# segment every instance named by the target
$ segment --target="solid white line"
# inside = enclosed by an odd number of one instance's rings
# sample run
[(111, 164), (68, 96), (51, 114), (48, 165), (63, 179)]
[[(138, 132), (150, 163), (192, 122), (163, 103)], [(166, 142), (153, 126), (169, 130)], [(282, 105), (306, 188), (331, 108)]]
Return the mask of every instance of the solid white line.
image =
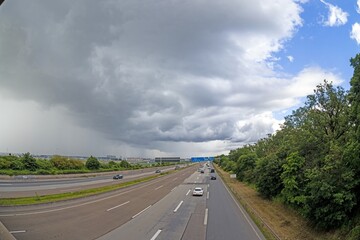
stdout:
[(121, 204), (111, 208), (110, 208), (105, 211), (110, 211), (117, 208), (129, 203), (131, 201), (127, 201), (127, 202)]
[(153, 205), (149, 205), (149, 206), (138, 213), (132, 217), (132, 219), (136, 217), (147, 210), (148, 209)]
[(159, 189), (164, 186), (162, 185), (154, 189), (157, 190)]
[(8, 231), (12, 234), (20, 233), (24, 233), (27, 231), (25, 230), (19, 230), (17, 231)]
[(209, 183), (208, 185), (208, 189), (210, 187)]
[(191, 190), (190, 188), (186, 194), (186, 197), (191, 191)]
[(207, 225), (208, 215), (208, 208), (206, 208), (205, 211), (204, 221), (204, 225)]
[(174, 210), (174, 212), (178, 212), (177, 211), (180, 207), (182, 205), (183, 201), (182, 200)]
[(209, 199), (209, 190), (207, 193), (207, 199)]
[(162, 230), (159, 229), (150, 240), (155, 240), (161, 232)]
[(171, 191), (171, 192), (177, 188), (175, 186)]

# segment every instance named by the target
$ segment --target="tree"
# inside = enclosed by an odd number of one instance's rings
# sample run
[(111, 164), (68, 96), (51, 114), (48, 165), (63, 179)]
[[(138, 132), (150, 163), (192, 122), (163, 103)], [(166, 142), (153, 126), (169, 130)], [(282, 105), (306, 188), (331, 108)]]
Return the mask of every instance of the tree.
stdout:
[(90, 156), (87, 160), (85, 165), (87, 169), (88, 168), (90, 170), (95, 170), (99, 169), (101, 164), (100, 163), (97, 158), (96, 158), (92, 156)]
[(282, 169), (283, 162), (273, 154), (261, 159), (257, 163), (257, 165), (255, 170), (256, 174), (256, 186), (261, 195), (267, 198), (272, 198), (276, 196), (280, 193), (283, 188), (283, 185), (281, 177)]
[(32, 171), (35, 171), (38, 167), (37, 162), (36, 164), (36, 159), (28, 152), (24, 154), (23, 153), (22, 159), (25, 169)]
[(249, 153), (240, 156), (236, 164), (235, 172), (237, 176), (237, 180), (238, 179), (241, 181), (247, 181), (251, 182), (251, 181), (254, 176), (253, 171), (255, 167), (256, 163), (257, 157), (255, 153)]
[(284, 187), (281, 192), (283, 198), (284, 198), (285, 202), (297, 207), (303, 206), (304, 202), (304, 183), (305, 185), (304, 176), (304, 169), (305, 159), (296, 152), (294, 152), (286, 159), (286, 163), (282, 165), (283, 171), (281, 177)]
[(119, 165), (120, 165), (121, 169), (122, 168), (128, 169), (131, 168), (131, 164), (125, 160), (122, 160)]

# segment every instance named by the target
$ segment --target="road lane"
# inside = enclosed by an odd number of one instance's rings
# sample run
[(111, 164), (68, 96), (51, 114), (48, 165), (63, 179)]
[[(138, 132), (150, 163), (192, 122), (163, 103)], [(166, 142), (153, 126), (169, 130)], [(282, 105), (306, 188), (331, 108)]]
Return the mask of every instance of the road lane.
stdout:
[(227, 189), (221, 179), (217, 176), (217, 180), (210, 180), (209, 192), (212, 191), (207, 202), (208, 212), (208, 218), (206, 238), (208, 240), (231, 239), (260, 240), (266, 239), (242, 207), (238, 205), (238, 204)]

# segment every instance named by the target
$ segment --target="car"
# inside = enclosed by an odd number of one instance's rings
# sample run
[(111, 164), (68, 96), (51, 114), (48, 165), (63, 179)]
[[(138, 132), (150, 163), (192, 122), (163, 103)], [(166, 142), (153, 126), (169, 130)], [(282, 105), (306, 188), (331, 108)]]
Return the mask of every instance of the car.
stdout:
[(216, 170), (212, 169), (211, 168), (210, 173), (214, 173), (215, 171)]
[(155, 173), (161, 173), (161, 170), (156, 170)]
[(212, 176), (211, 175), (210, 180), (216, 180), (216, 176)]
[(180, 166), (176, 166), (175, 169), (176, 170), (180, 169)]
[(200, 173), (204, 173), (204, 172), (203, 168), (200, 172)]
[(119, 174), (118, 174), (114, 176), (113, 175), (113, 179), (123, 179), (123, 175)]
[(203, 190), (201, 187), (195, 187), (192, 193), (193, 196), (203, 196), (204, 191)]

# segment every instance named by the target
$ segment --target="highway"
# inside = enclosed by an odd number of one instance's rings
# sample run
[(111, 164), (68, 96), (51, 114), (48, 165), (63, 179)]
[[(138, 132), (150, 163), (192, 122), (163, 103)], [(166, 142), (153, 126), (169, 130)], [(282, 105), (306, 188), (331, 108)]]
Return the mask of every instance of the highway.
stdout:
[[(24, 197), (37, 195), (45, 195), (57, 193), (70, 192), (76, 190), (98, 187), (118, 183), (118, 181), (112, 179), (113, 175), (118, 174), (122, 174), (125, 178), (121, 181), (130, 181), (134, 179), (151, 175), (155, 175), (155, 169), (161, 169), (162, 172), (173, 170), (173, 166), (169, 167), (151, 168), (148, 169), (134, 170), (121, 171), (109, 173), (103, 173), (100, 175), (89, 175), (85, 177), (74, 177), (63, 175), (62, 177), (46, 179), (39, 179), (32, 176), (22, 176), (9, 180), (0, 179), (0, 198)], [(40, 176), (44, 178), (48, 176)]]
[[(208, 169), (203, 174), (196, 171), (198, 165), (195, 165), (151, 181), (106, 194), (88, 198), (46, 205), (23, 207), (0, 207), (0, 220), (5, 226), (18, 240), (25, 239), (93, 239), (105, 240), (120, 239), (190, 239), (194, 240), (199, 239), (265, 239), (255, 225), (236, 203), (228, 192), (220, 179), (209, 181), (209, 173)], [(190, 194), (195, 186), (203, 187), (205, 195), (197, 197)]]

